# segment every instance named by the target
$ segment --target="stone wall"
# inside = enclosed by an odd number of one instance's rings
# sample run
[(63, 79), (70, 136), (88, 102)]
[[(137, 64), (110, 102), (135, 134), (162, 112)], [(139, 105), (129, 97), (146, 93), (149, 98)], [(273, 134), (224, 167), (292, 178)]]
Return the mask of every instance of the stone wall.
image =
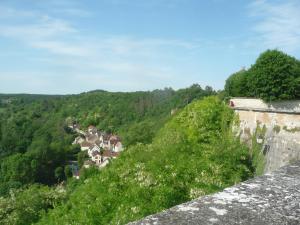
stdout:
[(300, 225), (300, 162), (296, 163), (282, 168), (272, 173), (252, 179), (235, 186), (228, 188), (221, 192), (211, 195), (205, 196), (195, 200), (179, 205), (160, 213), (148, 217), (138, 222), (131, 223), (131, 225), (196, 225), (200, 224), (207, 225), (236, 225), (240, 224), (255, 225)]
[[(265, 168), (265, 172), (270, 172), (280, 167), (300, 159), (300, 101), (287, 101), (272, 103), (268, 104), (259, 99), (239, 98), (234, 98), (230, 100), (230, 104), (238, 115), (240, 121), (239, 130), (242, 140), (250, 143), (251, 136), (252, 136), (257, 128), (258, 127), (265, 130), (263, 148), (262, 150), (266, 161)], [(258, 137), (258, 141), (260, 141), (262, 137)]]
[(287, 112), (296, 112), (300, 113), (300, 100), (286, 101), (275, 102), (267, 103), (260, 99), (252, 98), (233, 98), (229, 101), (231, 101), (234, 103), (234, 107), (239, 108), (248, 108), (262, 110), (269, 111), (273, 111), (280, 112), (278, 111)]

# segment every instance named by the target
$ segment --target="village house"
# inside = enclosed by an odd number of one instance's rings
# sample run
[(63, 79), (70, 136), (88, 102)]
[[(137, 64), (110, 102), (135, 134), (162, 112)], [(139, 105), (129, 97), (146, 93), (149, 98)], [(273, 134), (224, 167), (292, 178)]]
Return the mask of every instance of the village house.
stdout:
[(85, 140), (83, 137), (79, 136), (77, 137), (76, 137), (72, 144), (75, 145), (76, 144), (80, 144), (84, 142)]
[(91, 125), (88, 127), (88, 133), (91, 134), (96, 135), (98, 132), (97, 128), (95, 126)]
[(97, 135), (93, 134), (87, 134), (86, 137), (86, 141), (90, 143), (95, 143), (98, 139), (99, 141), (99, 137)]
[(119, 152), (123, 151), (123, 147), (121, 142), (119, 140), (113, 147), (113, 151), (115, 152)]
[(80, 144), (81, 148), (81, 151), (84, 151), (89, 150), (92, 145), (92, 144), (86, 141), (85, 141)]
[(120, 153), (111, 151), (109, 150), (105, 150), (102, 155), (104, 161), (106, 159), (117, 158), (118, 157)]
[(100, 153), (101, 152), (96, 152), (96, 151), (92, 153), (92, 161), (95, 162), (96, 165), (100, 165), (102, 162), (102, 157)]
[(82, 131), (77, 133), (85, 134), (75, 138), (73, 144), (80, 144), (81, 148), (81, 151), (87, 151), (89, 159), (84, 162), (84, 168), (88, 168), (92, 165), (96, 165), (100, 168), (102, 168), (109, 164), (110, 160), (118, 157), (121, 151), (123, 151), (123, 147), (119, 136), (99, 131), (95, 126), (90, 125), (88, 128), (86, 133)]
[(90, 146), (88, 150), (88, 154), (91, 158), (93, 153), (93, 152), (97, 152), (100, 153), (100, 147), (95, 144), (94, 144)]

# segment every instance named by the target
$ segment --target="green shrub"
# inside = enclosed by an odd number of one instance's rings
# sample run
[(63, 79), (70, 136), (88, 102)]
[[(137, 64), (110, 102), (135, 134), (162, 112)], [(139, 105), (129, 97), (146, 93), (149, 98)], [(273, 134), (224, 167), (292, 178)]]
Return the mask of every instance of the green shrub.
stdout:
[(0, 198), (0, 225), (24, 225), (31, 224), (37, 221), (43, 213), (47, 212), (51, 208), (53, 208), (65, 198), (65, 192), (60, 188), (50, 188), (46, 186), (35, 185), (31, 185), (30, 187), (22, 189), (15, 190), (11, 190), (9, 196), (5, 198)]

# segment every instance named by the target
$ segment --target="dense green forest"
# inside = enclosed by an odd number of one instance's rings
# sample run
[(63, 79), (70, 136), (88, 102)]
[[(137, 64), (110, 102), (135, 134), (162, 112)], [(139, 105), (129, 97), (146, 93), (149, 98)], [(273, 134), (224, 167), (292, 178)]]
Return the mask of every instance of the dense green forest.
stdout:
[(300, 99), (300, 61), (284, 53), (277, 50), (268, 50), (259, 56), (254, 65), (253, 65), (247, 70), (244, 69), (230, 76), (226, 81), (225, 90), (227, 96), (236, 97), (254, 97), (261, 98), (266, 101), (283, 100)]
[(6, 196), (11, 188), (19, 188), (26, 184), (37, 183), (52, 185), (58, 182), (58, 177), (54, 176), (58, 168), (63, 168), (68, 160), (76, 160), (80, 147), (71, 145), (75, 136), (67, 126), (73, 120), (79, 123), (84, 128), (92, 124), (103, 130), (120, 134), (126, 147), (138, 143), (150, 143), (153, 137), (158, 130), (169, 117), (171, 109), (180, 109), (192, 101), (216, 93), (209, 87), (203, 89), (198, 85), (194, 85), (189, 88), (176, 91), (171, 89), (157, 90), (150, 92), (114, 93), (103, 91), (95, 91), (79, 94), (81, 95), (57, 96), (33, 95), (0, 95), (0, 178), (0, 195)]
[[(171, 117), (162, 128), (158, 131), (150, 144), (141, 143), (128, 147), (125, 152), (105, 169), (100, 171), (94, 168), (85, 171), (79, 180), (69, 179), (66, 187), (61, 192), (59, 188), (49, 190), (42, 188), (38, 191), (36, 186), (25, 187), (23, 191), (16, 191), (0, 201), (0, 206), (5, 206), (11, 210), (0, 211), (0, 220), (2, 224), (26, 224), (36, 221), (41, 216), (39, 224), (123, 224), (188, 200), (217, 191), (251, 177), (255, 172), (249, 150), (246, 146), (240, 143), (239, 138), (232, 133), (231, 128), (236, 119), (232, 110), (224, 103), (216, 97), (210, 97), (203, 100), (197, 100), (187, 106)], [(15, 199), (23, 198), (30, 210), (26, 211), (19, 210), (23, 205), (17, 202)], [(47, 213), (47, 209), (52, 209)]]

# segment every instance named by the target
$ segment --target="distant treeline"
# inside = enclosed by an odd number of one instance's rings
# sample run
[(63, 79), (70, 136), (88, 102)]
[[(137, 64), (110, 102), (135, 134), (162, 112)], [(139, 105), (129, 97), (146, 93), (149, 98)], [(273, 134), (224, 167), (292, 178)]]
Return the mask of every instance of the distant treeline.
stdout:
[(231, 75), (226, 81), (225, 90), (226, 95), (232, 97), (254, 97), (261, 98), (266, 101), (300, 99), (300, 61), (278, 50), (267, 50), (259, 56), (254, 65), (251, 66), (248, 70), (244, 69)]

